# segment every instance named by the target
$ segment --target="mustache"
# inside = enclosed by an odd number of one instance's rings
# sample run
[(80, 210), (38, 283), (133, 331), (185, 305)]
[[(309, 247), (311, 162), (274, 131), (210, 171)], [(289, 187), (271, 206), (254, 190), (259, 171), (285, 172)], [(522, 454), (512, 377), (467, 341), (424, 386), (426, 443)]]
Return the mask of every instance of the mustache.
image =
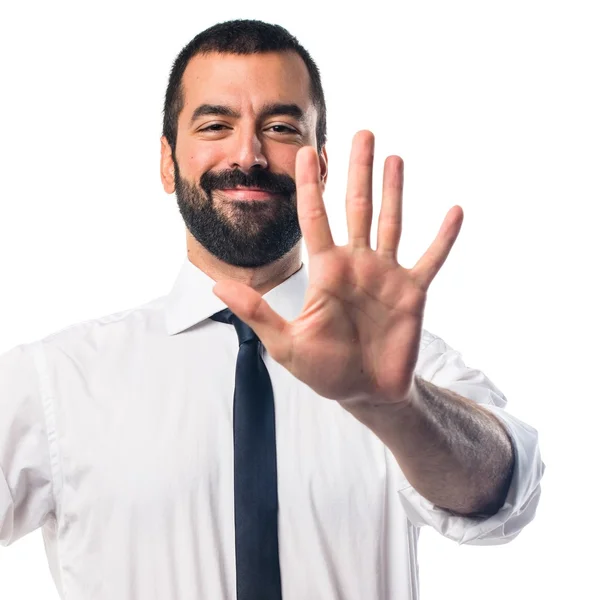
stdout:
[(225, 189), (231, 189), (237, 187), (250, 187), (259, 189), (266, 192), (288, 195), (288, 196), (296, 192), (296, 188), (295, 181), (288, 175), (275, 173), (263, 170), (250, 171), (249, 173), (245, 173), (237, 168), (232, 170), (214, 171), (209, 171), (203, 174), (200, 179), (200, 187), (208, 194), (214, 190)]

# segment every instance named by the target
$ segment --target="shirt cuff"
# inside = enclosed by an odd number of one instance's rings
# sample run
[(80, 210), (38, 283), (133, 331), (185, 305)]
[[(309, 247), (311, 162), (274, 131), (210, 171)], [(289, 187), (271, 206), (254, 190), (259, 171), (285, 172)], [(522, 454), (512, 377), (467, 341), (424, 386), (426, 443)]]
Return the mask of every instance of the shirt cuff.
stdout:
[(540, 483), (545, 467), (540, 455), (537, 431), (533, 428), (497, 406), (479, 405), (491, 412), (503, 422), (511, 440), (515, 457), (515, 463), (511, 482), (505, 503), (496, 514), (488, 517), (467, 517), (455, 515), (442, 508), (436, 506), (422, 496), (409, 483), (398, 490), (399, 496), (408, 517), (415, 526), (430, 525), (441, 534), (459, 544), (482, 545), (497, 545), (507, 543), (516, 537), (528, 523), (533, 520), (539, 502), (541, 491)]

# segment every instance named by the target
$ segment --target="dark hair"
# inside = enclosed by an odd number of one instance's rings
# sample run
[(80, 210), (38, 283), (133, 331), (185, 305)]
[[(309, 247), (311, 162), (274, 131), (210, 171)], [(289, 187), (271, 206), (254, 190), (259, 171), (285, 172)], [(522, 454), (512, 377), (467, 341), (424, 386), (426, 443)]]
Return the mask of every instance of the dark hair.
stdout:
[(233, 20), (217, 24), (196, 35), (181, 51), (173, 63), (165, 96), (163, 119), (163, 134), (167, 140), (174, 155), (176, 143), (178, 118), (183, 107), (184, 100), (181, 82), (185, 70), (190, 60), (197, 55), (205, 55), (213, 52), (245, 55), (281, 51), (294, 51), (300, 56), (307, 67), (311, 83), (310, 98), (317, 110), (316, 139), (319, 154), (326, 141), (326, 108), (319, 70), (311, 56), (300, 44), (297, 39), (281, 26), (269, 24), (256, 20)]

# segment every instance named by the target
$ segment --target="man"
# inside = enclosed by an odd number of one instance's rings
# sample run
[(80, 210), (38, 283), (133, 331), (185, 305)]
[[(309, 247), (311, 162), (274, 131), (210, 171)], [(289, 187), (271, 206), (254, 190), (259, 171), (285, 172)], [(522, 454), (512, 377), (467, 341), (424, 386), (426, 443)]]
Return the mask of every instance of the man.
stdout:
[[(137, 308), (67, 328), (36, 343), (18, 346), (0, 357), (0, 540), (5, 546), (41, 526), (52, 574), (61, 597), (91, 600), (285, 599), (404, 600), (418, 598), (416, 547), (420, 526), (429, 525), (457, 543), (498, 544), (512, 540), (535, 515), (543, 469), (535, 430), (504, 411), (505, 396), (480, 372), (466, 367), (457, 352), (422, 327), (426, 293), (458, 235), (463, 216), (460, 207), (451, 208), (434, 242), (411, 270), (396, 263), (401, 227), (403, 167), (400, 157), (387, 157), (384, 170), (383, 198), (375, 248), (371, 248), (373, 134), (359, 131), (353, 141), (347, 194), (348, 246), (334, 246), (322, 200), (327, 174), (325, 103), (318, 70), (307, 51), (283, 28), (256, 21), (234, 21), (213, 26), (193, 39), (174, 62), (166, 95), (160, 174), (166, 192), (174, 192), (187, 229), (188, 254), (171, 294)], [(310, 257), (310, 274), (300, 260), (302, 236)]]

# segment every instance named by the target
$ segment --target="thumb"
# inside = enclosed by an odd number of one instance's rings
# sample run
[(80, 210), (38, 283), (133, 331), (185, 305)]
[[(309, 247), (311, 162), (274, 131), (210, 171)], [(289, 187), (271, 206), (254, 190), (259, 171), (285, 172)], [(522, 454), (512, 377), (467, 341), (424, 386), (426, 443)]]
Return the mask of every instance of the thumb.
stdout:
[(252, 328), (273, 359), (282, 364), (288, 359), (290, 345), (289, 322), (275, 312), (256, 290), (244, 284), (230, 280), (222, 280), (213, 285), (213, 293), (225, 303), (231, 311), (245, 323)]

